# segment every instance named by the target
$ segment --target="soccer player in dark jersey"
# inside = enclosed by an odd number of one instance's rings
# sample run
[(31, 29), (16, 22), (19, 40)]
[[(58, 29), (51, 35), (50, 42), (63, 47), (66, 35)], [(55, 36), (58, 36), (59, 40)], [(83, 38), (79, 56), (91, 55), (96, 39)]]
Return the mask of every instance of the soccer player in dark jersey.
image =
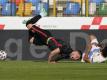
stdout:
[(27, 21), (26, 26), (28, 28), (29, 32), (29, 42), (32, 43), (36, 45), (45, 45), (49, 47), (47, 48), (49, 48), (51, 52), (49, 53), (48, 62), (51, 63), (55, 63), (60, 60), (62, 59), (69, 58), (73, 60), (79, 60), (81, 57), (81, 52), (77, 50), (72, 50), (72, 47), (71, 49), (70, 45), (63, 41), (59, 39), (57, 39), (54, 37), (52, 35), (49, 31), (45, 30), (42, 29), (35, 25), (34, 25), (41, 17), (41, 15), (38, 15), (34, 17)]

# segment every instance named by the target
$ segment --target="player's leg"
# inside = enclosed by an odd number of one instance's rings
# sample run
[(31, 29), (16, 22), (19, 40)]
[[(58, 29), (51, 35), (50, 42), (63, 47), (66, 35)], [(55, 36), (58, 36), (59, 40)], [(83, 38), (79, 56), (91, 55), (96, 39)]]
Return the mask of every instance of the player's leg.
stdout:
[(36, 15), (38, 16), (35, 16), (26, 22), (26, 26), (29, 30), (33, 32), (37, 32), (41, 35), (47, 37), (52, 37), (52, 35), (48, 30), (44, 30), (39, 27), (35, 25), (32, 24), (36, 23), (42, 16), (40, 15)]
[(41, 19), (41, 15), (36, 15), (38, 16), (35, 16), (26, 22), (26, 26), (30, 24), (34, 24), (35, 23), (40, 19)]
[(37, 26), (32, 24), (28, 24), (26, 27), (31, 31), (34, 33), (37, 33), (44, 37), (52, 37), (52, 34), (47, 30), (41, 29), (41, 28)]
[(91, 45), (96, 45), (96, 47), (99, 43), (96, 36), (91, 34), (90, 36), (89, 34), (89, 39), (91, 43)]

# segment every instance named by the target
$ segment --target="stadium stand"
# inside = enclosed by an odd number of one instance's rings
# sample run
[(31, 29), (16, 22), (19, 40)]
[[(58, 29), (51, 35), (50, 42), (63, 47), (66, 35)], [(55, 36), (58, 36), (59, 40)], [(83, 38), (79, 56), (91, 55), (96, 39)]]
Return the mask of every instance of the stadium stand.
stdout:
[(29, 2), (33, 4), (33, 6), (36, 6), (39, 2), (40, 4), (40, 0), (25, 0), (25, 2), (29, 3)]
[(5, 16), (15, 16), (16, 14), (16, 4), (14, 3), (6, 3), (2, 5), (2, 15)]
[[(86, 16), (86, 12), (87, 12), (87, 16), (107, 16), (107, 0), (88, 0), (88, 4), (86, 1), (87, 0), (0, 0), (0, 15), (3, 16), (30, 16), (40, 14), (48, 16)], [(57, 15), (54, 15), (55, 14)]]
[(73, 15), (77, 15), (80, 11), (80, 4), (75, 2), (76, 3), (69, 2), (69, 0), (66, 4), (66, 8), (64, 12), (65, 15), (71, 15), (69, 14)]
[(107, 3), (101, 3), (99, 6), (98, 14), (103, 16), (106, 15), (107, 15)]
[(32, 13), (31, 6), (32, 8), (32, 3), (20, 3), (18, 7), (18, 10), (16, 14), (19, 16), (30, 16)]
[(3, 5), (9, 1), (7, 0), (0, 0), (0, 5)]
[(104, 2), (104, 0), (89, 0), (91, 4), (92, 3), (96, 3), (96, 5), (98, 5)]
[(20, 3), (24, 3), (26, 1), (24, 0), (8, 0), (11, 2), (16, 3), (14, 4), (19, 5)]
[(95, 15), (96, 14), (96, 10), (97, 8), (96, 3), (90, 3), (89, 8), (89, 15)]
[(85, 0), (71, 0), (71, 2), (76, 2), (80, 4), (85, 3)]

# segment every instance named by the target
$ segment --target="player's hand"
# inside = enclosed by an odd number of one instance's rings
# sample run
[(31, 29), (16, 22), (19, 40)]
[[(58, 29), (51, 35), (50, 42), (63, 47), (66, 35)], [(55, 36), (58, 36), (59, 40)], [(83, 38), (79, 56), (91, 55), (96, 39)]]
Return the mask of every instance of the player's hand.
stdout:
[(85, 54), (83, 58), (83, 60), (87, 63), (91, 63), (88, 57), (88, 54)]
[(34, 38), (33, 36), (30, 40), (30, 43), (33, 43), (34, 42)]
[(85, 53), (83, 60), (84, 59), (88, 59), (88, 54)]
[(83, 61), (87, 62), (85, 63), (91, 63), (89, 59), (87, 59)]

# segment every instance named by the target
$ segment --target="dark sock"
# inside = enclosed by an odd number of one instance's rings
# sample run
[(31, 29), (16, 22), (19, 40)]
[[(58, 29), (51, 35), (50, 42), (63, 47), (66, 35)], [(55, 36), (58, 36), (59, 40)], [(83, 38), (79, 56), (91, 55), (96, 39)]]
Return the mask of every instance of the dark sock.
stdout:
[(26, 26), (29, 24), (33, 24), (37, 22), (41, 17), (41, 15), (36, 15), (38, 16), (35, 16), (26, 22)]

